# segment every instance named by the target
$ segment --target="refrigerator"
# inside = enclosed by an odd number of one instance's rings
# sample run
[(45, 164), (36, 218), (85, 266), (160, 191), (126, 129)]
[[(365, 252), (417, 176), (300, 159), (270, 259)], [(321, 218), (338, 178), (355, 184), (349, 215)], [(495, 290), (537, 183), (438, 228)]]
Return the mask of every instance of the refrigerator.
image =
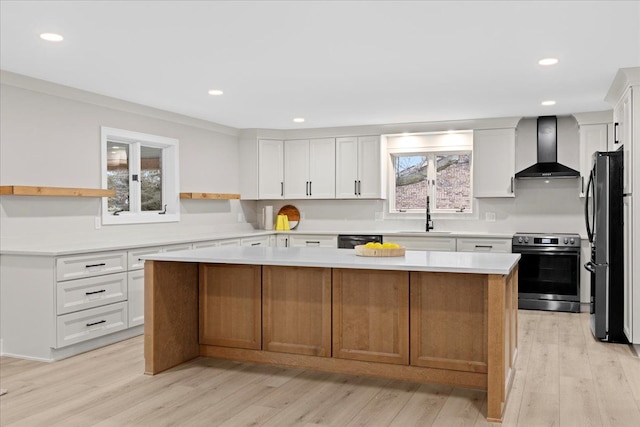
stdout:
[(610, 342), (628, 342), (623, 330), (624, 294), (623, 271), (624, 267), (623, 240), (623, 184), (622, 179), (623, 151), (619, 150), (612, 152), (597, 152), (593, 154), (592, 168), (588, 182), (585, 200), (585, 222), (591, 250), (591, 257), (584, 267), (589, 271), (591, 281), (590, 324), (593, 335), (600, 340)]

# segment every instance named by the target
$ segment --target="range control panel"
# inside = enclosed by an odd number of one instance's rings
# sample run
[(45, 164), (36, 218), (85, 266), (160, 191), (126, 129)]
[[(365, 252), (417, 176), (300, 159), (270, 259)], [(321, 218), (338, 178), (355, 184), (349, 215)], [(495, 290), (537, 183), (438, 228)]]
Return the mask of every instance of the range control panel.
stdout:
[(578, 234), (560, 233), (551, 234), (541, 233), (516, 233), (513, 237), (512, 242), (512, 246), (537, 247), (580, 247), (580, 237)]

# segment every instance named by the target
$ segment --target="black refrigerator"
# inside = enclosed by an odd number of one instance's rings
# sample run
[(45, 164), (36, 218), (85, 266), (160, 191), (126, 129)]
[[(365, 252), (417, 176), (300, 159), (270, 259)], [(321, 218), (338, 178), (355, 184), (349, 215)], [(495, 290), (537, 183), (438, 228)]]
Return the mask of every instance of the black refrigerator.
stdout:
[(585, 200), (585, 219), (587, 232), (591, 248), (591, 260), (584, 265), (590, 274), (591, 285), (590, 316), (591, 329), (594, 336), (602, 341), (615, 342), (628, 342), (623, 330), (623, 319), (624, 299), (623, 276), (624, 257), (623, 250), (623, 185), (622, 178), (623, 152), (619, 150), (614, 152), (594, 152), (593, 157), (593, 165), (588, 182)]

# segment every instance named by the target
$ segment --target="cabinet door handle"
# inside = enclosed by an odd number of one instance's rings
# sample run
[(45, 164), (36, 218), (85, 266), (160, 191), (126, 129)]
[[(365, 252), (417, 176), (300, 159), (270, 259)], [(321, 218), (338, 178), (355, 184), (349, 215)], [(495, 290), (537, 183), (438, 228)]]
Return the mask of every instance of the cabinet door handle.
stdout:
[(515, 178), (511, 177), (510, 186), (510, 193), (514, 194), (514, 179)]
[(309, 194), (307, 195), (311, 196), (312, 194), (312, 183), (313, 182), (309, 181)]
[(101, 293), (103, 293), (107, 291), (104, 289), (101, 290), (88, 292), (84, 293), (87, 295), (91, 295)]
[(619, 124), (617, 121), (615, 124), (614, 122), (614, 129), (613, 134), (614, 132), (614, 143), (617, 144), (619, 143), (618, 137), (618, 133), (617, 131)]
[(581, 193), (584, 194), (584, 176), (582, 176), (581, 179)]
[(306, 188), (305, 192), (306, 196), (309, 196), (309, 181), (305, 181), (307, 182), (305, 184)]
[(356, 179), (354, 182), (354, 195), (357, 195), (358, 194), (357, 189), (358, 188), (357, 185), (358, 181)]
[(106, 263), (99, 263), (97, 264), (85, 265), (85, 268), (89, 268), (98, 267), (106, 266)]
[(482, 249), (492, 249), (493, 246), (491, 245), (475, 245), (475, 248)]
[(255, 242), (257, 243), (252, 243), (251, 246), (259, 246), (260, 244), (260, 242)]
[(281, 196), (284, 196), (284, 193), (283, 182), (281, 182)]
[(86, 326), (88, 327), (104, 323), (106, 323), (106, 320), (102, 320), (100, 321), (99, 321), (91, 323), (87, 323)]
[(357, 194), (360, 195), (361, 195), (361, 182), (360, 180), (356, 181), (358, 182), (358, 189)]

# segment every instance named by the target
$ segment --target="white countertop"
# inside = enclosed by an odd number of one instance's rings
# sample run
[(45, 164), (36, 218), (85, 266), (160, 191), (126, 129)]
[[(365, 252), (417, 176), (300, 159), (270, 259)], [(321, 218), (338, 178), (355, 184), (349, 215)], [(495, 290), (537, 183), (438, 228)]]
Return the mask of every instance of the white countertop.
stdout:
[(502, 253), (443, 252), (433, 251), (407, 251), (404, 257), (368, 257), (356, 256), (354, 249), (314, 248), (233, 247), (212, 247), (183, 251), (151, 255), (142, 257), (146, 260), (212, 263), (290, 266), (390, 270), (485, 274), (508, 274), (520, 260), (520, 254)]
[(193, 242), (274, 235), (320, 235), (361, 234), (382, 235), (387, 236), (387, 240), (391, 240), (393, 236), (422, 237), (481, 238), (497, 238), (510, 239), (513, 234), (503, 234), (479, 232), (409, 231), (383, 230), (334, 231), (320, 230), (285, 231), (267, 230), (238, 230), (240, 231), (216, 232), (209, 231), (198, 233), (193, 232), (183, 233), (167, 233), (142, 236), (138, 235), (125, 235), (86, 239), (70, 236), (67, 240), (56, 239), (52, 241), (45, 238), (40, 239), (16, 240), (0, 242), (0, 254), (7, 255), (52, 256), (59, 256), (93, 252), (123, 250), (146, 247), (170, 245)]

